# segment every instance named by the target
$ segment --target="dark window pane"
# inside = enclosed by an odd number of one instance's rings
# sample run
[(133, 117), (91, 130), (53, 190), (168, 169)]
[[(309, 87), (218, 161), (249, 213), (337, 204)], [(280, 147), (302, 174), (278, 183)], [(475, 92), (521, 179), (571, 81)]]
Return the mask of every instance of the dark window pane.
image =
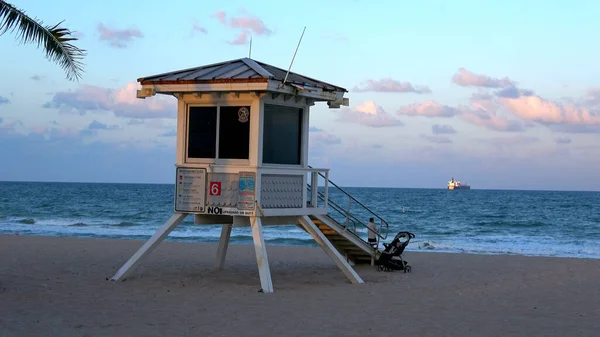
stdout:
[(250, 107), (239, 107), (220, 106), (219, 143), (219, 153), (218, 157), (222, 159), (249, 159), (250, 112)]
[(216, 143), (217, 107), (189, 107), (188, 134), (188, 158), (216, 158)]
[(302, 109), (277, 105), (265, 104), (264, 109), (263, 140), (263, 163), (276, 164), (284, 164), (299, 165), (301, 161), (302, 127)]

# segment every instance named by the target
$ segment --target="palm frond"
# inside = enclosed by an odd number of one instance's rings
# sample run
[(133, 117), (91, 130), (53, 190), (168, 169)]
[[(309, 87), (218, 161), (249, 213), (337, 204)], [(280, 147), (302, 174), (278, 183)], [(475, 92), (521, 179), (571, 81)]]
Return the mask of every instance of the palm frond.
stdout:
[(4, 0), (0, 0), (0, 36), (9, 31), (13, 32), (17, 29), (17, 37), (21, 43), (32, 43), (37, 44), (37, 47), (43, 47), (47, 58), (64, 69), (68, 80), (79, 80), (83, 72), (83, 64), (81, 61), (86, 55), (86, 51), (75, 46), (71, 43), (77, 40), (68, 29), (59, 27), (63, 21), (53, 26), (44, 26), (42, 22), (25, 14), (25, 12), (15, 7)]

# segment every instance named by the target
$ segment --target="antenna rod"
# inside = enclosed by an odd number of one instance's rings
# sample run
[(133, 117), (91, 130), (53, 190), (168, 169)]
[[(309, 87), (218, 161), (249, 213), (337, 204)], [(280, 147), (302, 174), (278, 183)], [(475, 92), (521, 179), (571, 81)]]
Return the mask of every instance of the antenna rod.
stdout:
[(252, 35), (250, 38), (249, 54), (248, 58), (251, 58), (252, 44)]
[(285, 85), (285, 84), (293, 63), (295, 59), (295, 57), (301, 42), (305, 31), (306, 30), (306, 26), (305, 26), (299, 41), (297, 47), (295, 51), (291, 62), (285, 77), (282, 83), (282, 86)]

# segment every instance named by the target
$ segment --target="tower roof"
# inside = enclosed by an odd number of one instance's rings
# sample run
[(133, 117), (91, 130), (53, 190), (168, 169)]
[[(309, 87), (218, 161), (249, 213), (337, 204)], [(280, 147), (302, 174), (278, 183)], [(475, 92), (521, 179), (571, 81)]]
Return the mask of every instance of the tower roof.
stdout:
[[(241, 58), (197, 67), (144, 77), (137, 79), (140, 84), (199, 84), (222, 83), (265, 82), (271, 80), (283, 82), (287, 72), (286, 70), (248, 58)], [(337, 86), (296, 73), (290, 72), (286, 80), (286, 84), (305, 86), (321, 89), (325, 91), (334, 91), (349, 92), (344, 88)]]

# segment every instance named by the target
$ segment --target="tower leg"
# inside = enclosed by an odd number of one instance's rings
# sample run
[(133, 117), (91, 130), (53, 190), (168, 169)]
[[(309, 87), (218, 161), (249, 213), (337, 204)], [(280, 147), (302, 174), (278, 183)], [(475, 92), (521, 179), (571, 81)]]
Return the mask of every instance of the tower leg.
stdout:
[(233, 224), (223, 224), (219, 243), (217, 251), (217, 255), (215, 265), (215, 270), (222, 270), (225, 260), (228, 246), (232, 229)]
[(150, 239), (146, 241), (140, 249), (124, 264), (112, 278), (111, 280), (116, 281), (125, 278), (132, 270), (136, 268), (138, 264), (164, 240), (172, 230), (176, 228), (185, 218), (189, 214), (185, 213), (175, 213), (166, 223), (157, 230)]
[(262, 290), (265, 293), (273, 293), (273, 287), (270, 270), (264, 238), (263, 233), (262, 222), (260, 217), (250, 217), (250, 221), (258, 268), (259, 274)]
[(350, 265), (325, 236), (312, 221), (308, 216), (302, 216), (298, 218), (299, 222), (321, 247), (335, 264), (339, 267), (352, 284), (361, 284), (365, 282), (361, 278)]

